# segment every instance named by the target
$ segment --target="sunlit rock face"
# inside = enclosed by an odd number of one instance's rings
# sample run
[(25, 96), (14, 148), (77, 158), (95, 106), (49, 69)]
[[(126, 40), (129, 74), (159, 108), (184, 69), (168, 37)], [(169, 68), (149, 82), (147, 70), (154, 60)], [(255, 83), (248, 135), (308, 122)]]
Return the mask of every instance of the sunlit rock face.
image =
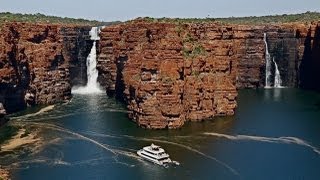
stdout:
[(102, 75), (100, 82), (106, 88), (109, 93), (114, 95), (127, 103), (131, 118), (141, 126), (148, 128), (180, 128), (187, 120), (194, 121), (199, 121), (216, 116), (225, 115), (232, 115), (236, 106), (236, 67), (235, 58), (237, 54), (233, 52), (234, 44), (231, 39), (231, 34), (227, 34), (229, 30), (226, 26), (223, 30), (218, 26), (214, 24), (199, 25), (197, 24), (186, 24), (179, 26), (168, 23), (157, 23), (135, 22), (137, 23), (107, 27), (101, 31), (100, 52), (98, 60), (98, 68)]
[[(299, 73), (299, 69), (302, 57), (301, 53), (305, 52), (304, 41), (305, 37), (304, 32), (307, 27), (311, 25), (291, 24), (258, 26), (250, 25), (224, 25), (212, 23), (159, 23), (138, 20), (130, 23), (107, 27), (102, 30), (97, 66), (100, 74), (99, 80), (101, 85), (105, 87), (109, 95), (113, 95), (127, 104), (130, 112), (130, 117), (141, 126), (148, 128), (179, 128), (187, 121), (199, 121), (221, 115), (233, 115), (236, 107), (237, 88), (260, 88), (265, 86), (265, 56), (266, 48), (264, 40), (264, 32), (268, 36), (267, 40), (271, 57), (273, 61), (271, 69), (273, 76), (281, 74), (281, 86), (292, 87), (297, 87), (301, 81)], [(278, 69), (274, 68), (277, 63)]]
[[(0, 101), (4, 106), (8, 113), (23, 109), (27, 106), (38, 104), (51, 104), (71, 99), (70, 70), (70, 61), (73, 61), (79, 57), (76, 49), (78, 41), (69, 40), (76, 37), (81, 37), (86, 28), (81, 32), (79, 27), (72, 26), (68, 26), (41, 24), (15, 23), (8, 23), (1, 26), (0, 33)], [(87, 28), (87, 35), (91, 28)]]
[(89, 32), (92, 27), (67, 26), (46, 24), (9, 23), (1, 25), (0, 32), (0, 100), (7, 114), (37, 104), (51, 104), (71, 99), (71, 86), (87, 85), (87, 58), (92, 48), (96, 47), (97, 57), (98, 82), (110, 96), (114, 96), (127, 104), (130, 118), (142, 126), (148, 128), (178, 128), (183, 126), (186, 121), (200, 121), (217, 116), (233, 115), (236, 107), (237, 88), (260, 88), (265, 86), (266, 48), (263, 34), (267, 35), (268, 50), (274, 63), (271, 68), (273, 76), (280, 73), (282, 86), (289, 87), (300, 87), (312, 89), (320, 89), (320, 78), (314, 78), (319, 76), (320, 58), (319, 23), (270, 25), (261, 26), (247, 25), (224, 25), (213, 23), (158, 23), (139, 20), (128, 23), (109, 26), (101, 30), (99, 39), (93, 47), (95, 39), (91, 39)]

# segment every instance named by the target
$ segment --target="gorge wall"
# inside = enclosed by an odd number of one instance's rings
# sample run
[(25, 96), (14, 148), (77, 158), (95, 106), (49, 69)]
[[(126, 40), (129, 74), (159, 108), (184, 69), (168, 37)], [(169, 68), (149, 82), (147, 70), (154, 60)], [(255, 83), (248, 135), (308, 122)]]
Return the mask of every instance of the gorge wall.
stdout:
[(90, 27), (66, 26), (47, 24), (8, 23), (0, 26), (0, 101), (7, 113), (10, 113), (24, 108), (29, 105), (40, 104), (51, 104), (71, 99), (71, 80), (77, 73), (75, 69), (80, 68), (84, 57), (91, 51), (84, 44), (90, 43), (88, 34)]
[(300, 61), (299, 72), (300, 83), (300, 87), (307, 89), (312, 89), (320, 91), (320, 70), (319, 72), (320, 66), (320, 23), (316, 23), (318, 24), (314, 24), (307, 29), (304, 29), (304, 31), (297, 30), (297, 35), (300, 39), (300, 47), (299, 51), (301, 59), (299, 59)]
[(83, 86), (87, 84), (87, 67), (86, 62), (91, 48), (93, 44), (93, 40), (90, 39), (89, 31), (91, 30), (91, 27), (72, 26), (70, 27), (60, 27), (60, 33), (63, 40), (63, 53), (65, 58), (68, 63), (69, 61), (70, 82), (71, 86)]
[[(282, 86), (295, 87), (308, 81), (312, 77), (301, 78), (302, 69), (311, 70), (300, 65), (304, 61), (318, 61), (318, 51), (319, 46), (315, 29), (319, 29), (317, 24), (291, 24), (260, 26), (236, 25), (224, 25), (212, 23), (184, 23), (150, 22), (142, 20), (138, 20), (128, 23), (107, 27), (102, 30), (99, 52), (98, 65), (100, 84), (104, 86), (109, 95), (113, 95), (117, 98), (127, 103), (130, 117), (139, 125), (148, 128), (179, 128), (187, 121), (198, 121), (222, 115), (233, 115), (236, 107), (237, 88), (251, 88), (264, 87), (265, 81), (265, 46), (262, 34), (267, 33), (270, 54), (279, 65), (279, 69), (283, 82)], [(306, 52), (308, 39), (314, 39), (313, 44), (312, 53)], [(272, 71), (276, 71), (273, 64)], [(312, 55), (308, 57), (303, 53)], [(313, 76), (315, 72), (310, 72)]]
[[(290, 24), (258, 26), (250, 25), (223, 25), (216, 23), (193, 23), (149, 22), (142, 19), (117, 25), (108, 26), (100, 32), (101, 40), (97, 43), (98, 51), (98, 60), (99, 82), (105, 89), (109, 96), (113, 96), (127, 104), (130, 118), (142, 127), (159, 129), (166, 128), (179, 128), (187, 121), (200, 121), (217, 116), (233, 115), (236, 107), (237, 89), (265, 87), (265, 46), (263, 38), (266, 32), (270, 55), (278, 65), (284, 87), (300, 87), (320, 90), (320, 29), (320, 23)], [(85, 85), (87, 80), (86, 73), (86, 60), (93, 43), (89, 36), (90, 27), (41, 24), (8, 23), (0, 26), (0, 119), (6, 113), (10, 113), (24, 108), (29, 105), (42, 104), (51, 104), (71, 99), (71, 86)], [(276, 71), (273, 64), (271, 70)]]

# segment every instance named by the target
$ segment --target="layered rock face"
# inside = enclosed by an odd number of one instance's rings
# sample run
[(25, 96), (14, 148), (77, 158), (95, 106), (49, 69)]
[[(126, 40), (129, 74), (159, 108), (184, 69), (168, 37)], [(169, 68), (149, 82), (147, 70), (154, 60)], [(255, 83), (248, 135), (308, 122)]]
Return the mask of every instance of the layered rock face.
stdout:
[[(110, 96), (114, 95), (118, 99), (125, 102), (128, 106), (130, 117), (141, 126), (148, 128), (179, 128), (187, 121), (199, 121), (217, 116), (228, 115), (233, 115), (236, 107), (237, 88), (256, 88), (265, 86), (265, 45), (262, 34), (267, 33), (268, 49), (273, 60), (278, 64), (283, 86), (292, 87), (299, 86), (312, 89), (320, 89), (319, 69), (320, 65), (320, 32), (319, 23), (305, 24), (290, 24), (259, 26), (237, 25), (223, 25), (212, 23), (155, 23), (143, 21), (135, 21), (124, 24), (109, 26), (103, 29), (100, 35), (102, 40), (97, 44), (98, 50), (98, 61), (99, 81)], [(0, 33), (0, 103), (5, 107), (0, 109), (0, 114), (9, 113), (34, 104), (50, 104), (70, 99), (71, 95), (71, 86), (85, 85), (87, 80), (86, 67), (86, 60), (93, 43), (89, 36), (90, 27), (12, 23), (1, 26)], [(272, 63), (272, 72), (276, 70)]]
[[(239, 48), (242, 53), (239, 53), (238, 63), (237, 86), (239, 88), (252, 88), (263, 87), (265, 86), (266, 56), (265, 57), (266, 47), (263, 36), (266, 32), (268, 48), (271, 58), (271, 70), (272, 72), (271, 79), (274, 79), (275, 71), (275, 62), (278, 65), (281, 76), (282, 86), (291, 87), (295, 87), (298, 82), (297, 76), (298, 56), (298, 41), (295, 35), (294, 29), (281, 26), (246, 26), (245, 29), (241, 29), (240, 32), (248, 37), (240, 41), (241, 44)], [(275, 82), (271, 82), (272, 87)]]
[[(266, 48), (263, 38), (266, 32), (271, 57), (278, 65), (284, 87), (296, 87), (300, 82), (299, 67), (303, 58), (301, 54), (306, 51), (305, 43), (300, 43), (306, 41), (309, 25), (294, 24), (286, 25), (251, 26), (245, 25), (220, 25), (212, 23), (185, 24), (163, 23), (154, 23), (143, 21), (136, 21), (129, 23), (107, 27), (102, 30), (99, 53), (98, 68), (100, 74), (99, 81), (106, 89), (109, 95), (113, 95), (127, 103), (131, 118), (141, 126), (148, 128), (177, 128), (182, 126), (186, 120), (197, 121), (220, 115), (233, 115), (236, 104), (237, 88), (250, 88), (265, 87), (265, 54)], [(313, 49), (313, 59), (317, 59), (317, 43)], [(275, 71), (274, 63), (271, 70)]]
[[(241, 34), (242, 38), (238, 39), (236, 36), (232, 41), (239, 43), (237, 47), (239, 53), (237, 57), (238, 67), (236, 75), (237, 81), (237, 88), (260, 88), (265, 86), (266, 56), (265, 57), (266, 50), (266, 46), (263, 40), (264, 33), (266, 32), (268, 48), (271, 58), (271, 73), (272, 71), (271, 79), (274, 79), (275, 73), (275, 63), (277, 63), (280, 73), (282, 82), (282, 86), (289, 87), (298, 87), (300, 79), (299, 78), (299, 68), (302, 57), (300, 54), (304, 51), (304, 47), (300, 43), (304, 39), (297, 34), (298, 31), (304, 31), (308, 25), (289, 24), (285, 25), (252, 26), (236, 26), (232, 28), (234, 34)], [(271, 82), (271, 86), (273, 86), (275, 82)]]
[(107, 27), (101, 31), (100, 52), (98, 63), (99, 71), (103, 75), (100, 80), (110, 94), (114, 94), (127, 103), (131, 118), (141, 126), (148, 128), (177, 128), (182, 126), (186, 120), (198, 121), (220, 115), (232, 115), (236, 106), (236, 99), (237, 93), (235, 83), (235, 70), (237, 65), (234, 58), (238, 54), (233, 51), (235, 45), (230, 39), (227, 28), (222, 29), (214, 24), (202, 26), (196, 25), (181, 25), (177, 26), (169, 23), (149, 23), (142, 22), (129, 24)]
[(93, 43), (88, 32), (91, 30), (91, 27), (63, 27), (60, 29), (60, 33), (63, 39), (63, 53), (65, 58), (70, 64), (69, 73), (70, 71), (70, 80), (71, 86), (83, 86), (87, 84), (87, 64), (86, 66), (87, 56), (89, 55), (91, 47), (92, 47)]
[(272, 65), (271, 69), (272, 73), (271, 79), (274, 79), (275, 71), (275, 62), (277, 63), (280, 73), (283, 87), (301, 87), (311, 89), (318, 89), (320, 83), (314, 78), (320, 75), (318, 69), (320, 68), (319, 61), (320, 61), (319, 48), (320, 41), (319, 36), (319, 23), (307, 23), (303, 24), (299, 23), (295, 23), (291, 24), (256, 26), (247, 26), (247, 32), (251, 32), (250, 38), (245, 38), (245, 43), (241, 46), (246, 49), (244, 53), (240, 54), (237, 78), (237, 87), (240, 88), (264, 87), (265, 83), (265, 46), (261, 40), (261, 34), (266, 33), (267, 37), (268, 49), (271, 56)]
[[(69, 50), (78, 45), (64, 39), (65, 34), (76, 36), (82, 32), (77, 31), (76, 27), (70, 27), (67, 30), (59, 25), (46, 25), (18, 23), (11, 23), (1, 26), (0, 35), (0, 101), (4, 106), (8, 113), (13, 112), (17, 110), (22, 109), (28, 105), (41, 104), (51, 104), (67, 100), (71, 98), (71, 88), (70, 81), (69, 62), (73, 59), (73, 55)], [(74, 33), (65, 33), (68, 31)]]

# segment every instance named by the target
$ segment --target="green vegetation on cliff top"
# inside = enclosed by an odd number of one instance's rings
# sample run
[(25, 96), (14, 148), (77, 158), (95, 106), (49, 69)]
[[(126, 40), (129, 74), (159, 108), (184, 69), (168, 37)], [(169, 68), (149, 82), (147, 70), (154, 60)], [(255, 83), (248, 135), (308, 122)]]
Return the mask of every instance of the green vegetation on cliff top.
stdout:
[[(210, 23), (215, 22), (225, 24), (248, 24), (252, 25), (271, 24), (284, 23), (301, 22), (305, 22), (320, 21), (320, 12), (311, 12), (307, 11), (309, 12), (298, 14), (286, 14), (280, 15), (260, 16), (240, 17), (218, 18), (165, 18), (153, 18), (149, 17), (139, 18), (134, 20), (143, 20), (151, 22), (160, 22), (183, 23)], [(7, 22), (19, 22), (42, 23), (69, 24), (79, 25), (94, 26), (100, 26), (105, 25), (116, 24), (120, 23), (119, 21), (111, 22), (105, 22), (92, 20), (69, 18), (65, 17), (49, 16), (39, 13), (35, 14), (25, 14), (5, 12), (0, 12), (0, 24)], [(131, 20), (127, 22), (132, 22)]]
[(309, 12), (298, 14), (286, 14), (280, 15), (260, 16), (240, 17), (218, 18), (189, 18), (185, 19), (181, 18), (150, 18), (152, 17), (138, 18), (139, 19), (140, 19), (152, 22), (162, 22), (183, 23), (206, 23), (215, 22), (225, 24), (245, 24), (252, 25), (271, 24), (284, 23), (305, 22), (320, 21), (320, 13), (318, 12), (311, 12), (307, 11)]
[(1, 13), (0, 14), (0, 24), (7, 22), (20, 22), (39, 23), (44, 23), (63, 24), (72, 24), (76, 25), (93, 26), (97, 26), (108, 25), (114, 23), (118, 23), (116, 22), (107, 22), (95, 21), (83, 19), (77, 19), (64, 17), (49, 16), (42, 14), (39, 13), (35, 14), (24, 14), (16, 13), (18, 14), (7, 12), (3, 12)]

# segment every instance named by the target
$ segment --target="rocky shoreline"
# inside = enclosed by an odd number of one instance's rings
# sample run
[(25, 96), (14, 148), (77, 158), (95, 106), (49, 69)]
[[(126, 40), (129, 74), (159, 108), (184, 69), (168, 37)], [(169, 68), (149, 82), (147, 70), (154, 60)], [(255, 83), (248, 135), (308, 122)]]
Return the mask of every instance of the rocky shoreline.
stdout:
[(8, 171), (4, 169), (0, 166), (0, 180), (10, 180), (9, 176), (9, 172)]

